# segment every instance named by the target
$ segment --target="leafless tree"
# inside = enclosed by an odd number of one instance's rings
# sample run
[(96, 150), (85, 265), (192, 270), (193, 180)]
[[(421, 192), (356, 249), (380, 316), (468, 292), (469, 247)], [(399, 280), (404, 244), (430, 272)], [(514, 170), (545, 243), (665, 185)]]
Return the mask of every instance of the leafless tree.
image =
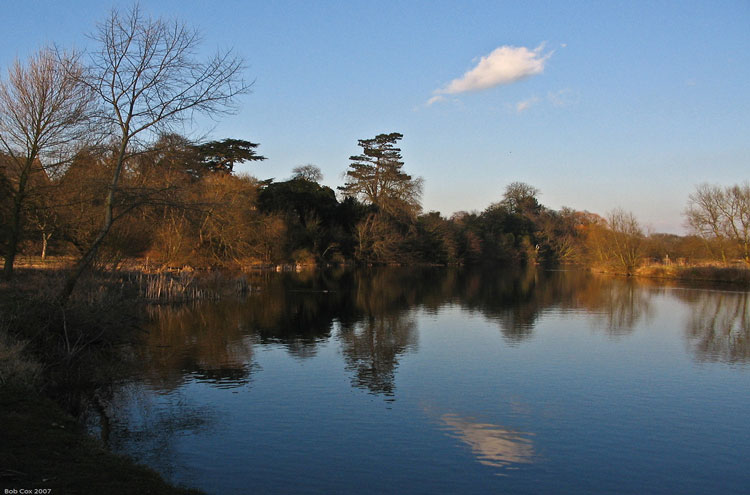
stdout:
[(609, 248), (612, 257), (621, 267), (625, 269), (628, 275), (633, 274), (643, 256), (644, 233), (639, 223), (633, 214), (620, 209), (615, 209), (607, 216), (607, 221), (610, 231), (609, 236)]
[(642, 228), (633, 214), (622, 209), (618, 208), (608, 214), (606, 222), (591, 223), (588, 228), (588, 241), (589, 249), (597, 263), (614, 266), (619, 270), (624, 270), (627, 275), (632, 275), (644, 256), (644, 242), (645, 238)]
[(196, 54), (200, 41), (199, 33), (180, 22), (148, 18), (136, 6), (124, 13), (114, 10), (101, 25), (93, 37), (99, 44), (99, 50), (92, 54), (92, 64), (87, 82), (102, 104), (104, 111), (104, 122), (112, 129), (117, 144), (113, 160), (111, 180), (103, 204), (103, 217), (100, 231), (69, 275), (60, 298), (64, 303), (72, 292), (78, 279), (95, 257), (100, 246), (116, 220), (128, 212), (132, 207), (118, 205), (122, 173), (129, 158), (149, 141), (200, 114), (212, 116), (233, 111), (233, 97), (249, 91), (249, 85), (242, 80), (244, 61), (229, 51), (219, 52), (205, 61), (197, 59)]
[(322, 170), (318, 167), (313, 164), (308, 164), (295, 167), (292, 171), (293, 175), (292, 178), (305, 180), (313, 182), (320, 182), (323, 178)]
[(538, 202), (537, 197), (540, 193), (539, 189), (522, 182), (513, 182), (507, 186), (502, 200), (500, 204), (505, 207), (510, 213), (525, 214), (533, 214), (538, 213), (541, 207)]
[(732, 186), (727, 189), (727, 194), (729, 201), (724, 211), (726, 216), (730, 234), (730, 238), (740, 246), (744, 262), (750, 265), (750, 184), (746, 183), (741, 186), (737, 185)]
[(720, 247), (722, 260), (726, 261), (725, 245), (728, 241), (739, 247), (744, 261), (750, 265), (750, 184), (746, 183), (742, 185), (734, 185), (723, 188), (716, 185), (702, 184), (696, 187), (696, 192), (690, 195), (685, 214), (688, 226), (692, 229), (694, 233), (707, 240), (715, 240)]
[(726, 262), (725, 239), (721, 209), (721, 204), (725, 202), (724, 193), (720, 187), (707, 184), (704, 183), (696, 187), (696, 192), (690, 195), (687, 208), (685, 214), (688, 225), (695, 234), (707, 240), (710, 239), (716, 240), (719, 247), (722, 261)]
[(39, 188), (48, 184), (50, 175), (69, 158), (87, 130), (92, 99), (90, 89), (81, 83), (83, 71), (77, 54), (61, 53), (46, 47), (28, 59), (25, 65), (17, 61), (9, 68), (7, 79), (0, 82), (0, 139), (2, 168), (6, 176), (7, 195), (11, 202), (7, 228), (8, 234), (5, 250), (4, 276), (10, 279), (24, 226), (24, 211), (30, 198)]

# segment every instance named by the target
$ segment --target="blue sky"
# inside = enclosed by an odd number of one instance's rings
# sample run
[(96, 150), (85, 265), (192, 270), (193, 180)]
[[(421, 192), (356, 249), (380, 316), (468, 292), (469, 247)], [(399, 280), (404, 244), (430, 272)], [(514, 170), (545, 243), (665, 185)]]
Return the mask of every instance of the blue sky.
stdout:
[[(232, 47), (248, 61), (247, 79), (254, 81), (252, 93), (241, 98), (239, 112), (216, 123), (198, 122), (194, 132), (215, 138), (234, 137), (258, 142), (267, 160), (239, 168), (260, 178), (287, 179), (295, 166), (311, 163), (322, 169), (326, 185), (340, 186), (351, 155), (358, 153), (357, 140), (386, 132), (401, 132), (406, 172), (425, 178), (423, 208), (449, 214), (461, 210), (481, 210), (501, 198), (506, 184), (520, 180), (541, 189), (540, 201), (550, 208), (570, 207), (605, 214), (617, 206), (629, 210), (654, 231), (683, 233), (681, 212), (698, 182), (729, 184), (750, 181), (750, 1), (559, 2), (440, 1), (378, 2), (366, 1), (274, 2), (162, 0), (140, 2), (148, 14), (178, 18), (202, 31), (206, 50)], [(0, 70), (49, 42), (85, 50), (91, 43), (87, 37), (112, 6), (128, 7), (131, 2), (6, 0), (3, 4), (5, 28), (0, 34)]]

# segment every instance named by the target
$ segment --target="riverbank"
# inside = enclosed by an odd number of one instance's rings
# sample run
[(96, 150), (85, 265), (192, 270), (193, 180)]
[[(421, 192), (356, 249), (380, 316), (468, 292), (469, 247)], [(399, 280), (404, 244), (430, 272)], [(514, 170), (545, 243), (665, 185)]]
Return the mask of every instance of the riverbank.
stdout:
[(129, 458), (111, 453), (98, 442), (87, 435), (73, 417), (67, 414), (52, 400), (32, 392), (2, 388), (0, 393), (0, 486), (4, 489), (28, 490), (51, 489), (52, 494), (88, 493), (117, 494), (127, 495), (135, 493), (152, 494), (200, 494), (200, 491), (170, 485), (153, 470), (137, 464)]
[(112, 382), (134, 364), (127, 351), (130, 344), (139, 338), (140, 310), (143, 290), (151, 284), (116, 276), (87, 280), (78, 295), (63, 309), (53, 300), (63, 277), (57, 269), (26, 269), (19, 270), (13, 282), (0, 282), (0, 434), (0, 488), (18, 490), (53, 489), (52, 493), (162, 494), (195, 494), (199, 491), (170, 485), (154, 471), (138, 464), (128, 457), (113, 454), (99, 441), (89, 436), (77, 418), (83, 410), (86, 398), (95, 393), (105, 394)]
[(636, 274), (643, 277), (675, 279), (684, 280), (719, 282), (746, 287), (750, 287), (750, 269), (743, 266), (725, 266), (701, 265), (690, 266), (668, 265), (647, 265), (639, 269)]
[[(720, 283), (735, 286), (739, 288), (750, 288), (750, 268), (739, 265), (715, 265), (710, 264), (698, 265), (686, 265), (646, 264), (637, 268), (631, 276), (642, 278), (672, 280), (700, 282)], [(626, 273), (616, 269), (599, 267), (594, 266), (592, 270), (599, 272), (613, 275), (626, 276)]]

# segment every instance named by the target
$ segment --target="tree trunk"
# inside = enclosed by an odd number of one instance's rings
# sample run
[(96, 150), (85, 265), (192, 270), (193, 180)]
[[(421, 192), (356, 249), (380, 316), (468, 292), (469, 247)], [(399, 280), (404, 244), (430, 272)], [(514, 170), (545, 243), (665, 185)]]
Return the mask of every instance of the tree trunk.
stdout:
[(21, 211), (22, 203), (18, 194), (14, 201), (14, 206), (10, 229), (10, 236), (5, 257), (5, 261), (3, 271), (3, 279), (10, 280), (13, 276), (14, 263), (18, 250), (18, 244), (20, 240), (20, 231), (22, 226), (21, 219)]
[(10, 237), (5, 256), (3, 271), (3, 278), (6, 280), (10, 280), (13, 276), (14, 262), (16, 257), (19, 238), (19, 232), (20, 224), (19, 217), (14, 213), (10, 230)]
[(10, 280), (13, 276), (14, 263), (18, 250), (18, 245), (20, 241), (22, 225), (22, 214), (23, 204), (26, 194), (26, 188), (29, 172), (33, 163), (34, 155), (30, 158), (26, 158), (25, 163), (18, 181), (18, 188), (14, 192), (13, 205), (13, 209), (10, 228), (10, 237), (7, 249), (3, 271), (3, 279)]
[(46, 260), (46, 251), (47, 253), (48, 242), (52, 235), (51, 233), (48, 234), (43, 232), (42, 235), (42, 245), (41, 258), (43, 261)]
[(86, 252), (74, 267), (68, 276), (58, 299), (62, 306), (66, 305), (80, 277), (89, 266), (95, 258), (102, 243), (109, 231), (113, 223), (113, 211), (115, 196), (118, 187), (120, 174), (125, 160), (127, 144), (128, 142), (127, 138), (128, 128), (123, 129), (123, 135), (117, 160), (113, 175), (112, 183), (110, 184), (104, 207), (104, 219), (101, 230)]

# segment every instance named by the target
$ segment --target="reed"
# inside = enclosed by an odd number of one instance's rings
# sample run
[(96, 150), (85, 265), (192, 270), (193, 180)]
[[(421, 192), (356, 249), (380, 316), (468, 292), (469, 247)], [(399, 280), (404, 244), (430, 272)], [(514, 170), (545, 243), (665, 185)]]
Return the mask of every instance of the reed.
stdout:
[(198, 276), (193, 271), (180, 271), (175, 273), (169, 272), (162, 272), (154, 274), (148, 274), (138, 271), (137, 282), (142, 299), (151, 303), (176, 303), (203, 300), (218, 300), (226, 297), (241, 296), (248, 294), (253, 289), (244, 276), (230, 276), (217, 273), (211, 273)]

